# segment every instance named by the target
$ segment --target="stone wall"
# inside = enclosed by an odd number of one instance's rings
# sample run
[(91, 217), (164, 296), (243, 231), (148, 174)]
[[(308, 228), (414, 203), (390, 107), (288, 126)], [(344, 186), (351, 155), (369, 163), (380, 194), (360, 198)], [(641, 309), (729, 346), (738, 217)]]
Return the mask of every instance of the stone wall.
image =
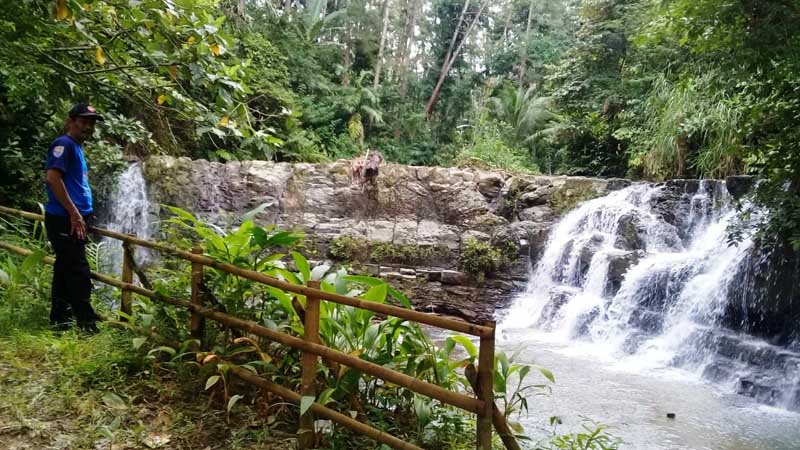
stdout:
[[(383, 261), (367, 256), (360, 268), (377, 275), (395, 279), (409, 290), (418, 307), (479, 320), (490, 319), (495, 307), (506, 306), (513, 292), (524, 285), (530, 264), (542, 249), (551, 225), (561, 214), (582, 201), (628, 185), (628, 181), (577, 177), (525, 176), (471, 169), (408, 166), (389, 164), (382, 166), (374, 187), (353, 185), (348, 175), (351, 162), (343, 160), (325, 164), (295, 164), (258, 161), (234, 162), (223, 164), (185, 158), (151, 157), (142, 164), (153, 203), (178, 206), (221, 225), (236, 225), (243, 213), (266, 204), (256, 218), (258, 224), (276, 223), (281, 227), (305, 232), (309, 246), (322, 258), (331, 258), (330, 245), (343, 237), (374, 246), (381, 242), (384, 256), (397, 249), (416, 256), (408, 261), (390, 257)], [(501, 272), (488, 274), (479, 284), (474, 277), (459, 272), (459, 258), (469, 238), (490, 243), (507, 252), (512, 264)]]

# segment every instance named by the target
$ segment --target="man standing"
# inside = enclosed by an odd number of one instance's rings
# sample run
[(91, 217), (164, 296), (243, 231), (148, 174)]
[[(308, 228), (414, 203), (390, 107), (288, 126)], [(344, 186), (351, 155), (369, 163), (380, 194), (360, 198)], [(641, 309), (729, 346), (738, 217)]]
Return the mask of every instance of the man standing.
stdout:
[(98, 318), (90, 303), (91, 288), (90, 269), (86, 257), (87, 219), (93, 212), (92, 198), (82, 144), (93, 135), (96, 121), (103, 119), (91, 105), (77, 104), (69, 112), (66, 124), (67, 133), (55, 139), (49, 148), (46, 166), (46, 190), (48, 199), (45, 209), (45, 223), (48, 236), (56, 255), (53, 271), (50, 323), (56, 330), (66, 330), (73, 315), (78, 325), (82, 330), (94, 333), (98, 331), (95, 323)]

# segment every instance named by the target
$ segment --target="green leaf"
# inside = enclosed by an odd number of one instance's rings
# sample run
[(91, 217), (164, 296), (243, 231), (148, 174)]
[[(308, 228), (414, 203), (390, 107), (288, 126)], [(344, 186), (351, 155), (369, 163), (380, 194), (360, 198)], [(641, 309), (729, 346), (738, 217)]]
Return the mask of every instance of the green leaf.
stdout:
[(166, 346), (160, 346), (158, 347), (153, 349), (148, 352), (148, 356), (149, 355), (161, 352), (167, 353), (171, 356), (173, 356), (176, 354), (176, 350), (174, 348)]
[(205, 385), (205, 390), (207, 390), (214, 386), (220, 379), (221, 378), (219, 375), (215, 375), (208, 378)]
[(311, 271), (310, 266), (306, 258), (301, 254), (292, 250), (291, 255), (303, 279), (306, 283), (311, 280)]
[(39, 264), (46, 255), (44, 251), (40, 250), (36, 250), (26, 257), (22, 264), (20, 268), (20, 272), (24, 275), (32, 273), (33, 267)]
[(226, 410), (229, 414), (234, 405), (244, 396), (237, 394), (231, 397), (228, 402)]
[(265, 202), (253, 209), (243, 214), (242, 219), (244, 221), (251, 221), (255, 219), (255, 216), (259, 214), (269, 207), (274, 205), (276, 203), (273, 201), (268, 201), (270, 202)]
[(478, 350), (474, 343), (467, 337), (462, 335), (454, 335), (449, 338), (462, 345), (467, 352), (470, 357), (474, 359), (478, 357)]
[(371, 287), (365, 294), (361, 296), (362, 299), (378, 303), (384, 303), (386, 299), (388, 291), (386, 283), (379, 285)]
[(146, 338), (138, 337), (140, 338), (135, 338), (132, 340), (132, 344), (134, 349), (138, 349), (145, 343), (147, 339)]
[(300, 409), (300, 414), (301, 416), (305, 414), (311, 407), (315, 401), (315, 397), (313, 396), (304, 396), (301, 398)]
[(319, 396), (317, 403), (324, 405), (328, 404), (331, 400), (332, 395), (335, 391), (335, 389), (333, 388), (326, 388)]
[(109, 407), (113, 409), (127, 409), (127, 406), (125, 402), (121, 397), (116, 394), (112, 392), (108, 392), (102, 396), (102, 401)]
[(552, 383), (555, 383), (555, 381), (553, 373), (549, 370), (545, 368), (541, 367), (540, 366), (539, 370), (542, 374), (546, 378)]

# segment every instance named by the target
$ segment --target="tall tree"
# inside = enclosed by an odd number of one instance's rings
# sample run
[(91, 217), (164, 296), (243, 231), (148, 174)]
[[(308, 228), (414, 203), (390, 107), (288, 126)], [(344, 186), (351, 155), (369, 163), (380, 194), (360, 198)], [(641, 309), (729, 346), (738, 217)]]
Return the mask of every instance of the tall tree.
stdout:
[(382, 8), (383, 11), (382, 28), (378, 54), (374, 71), (373, 88), (377, 89), (379, 85), (384, 56), (384, 52), (389, 26), (389, 19), (390, 5), (389, 0), (384, 0)]
[[(438, 101), (442, 85), (447, 77), (451, 68), (459, 56), (474, 27), (479, 21), (483, 12), (488, 5), (488, 2), (484, 2), (479, 8), (473, 19), (467, 26), (461, 37), (462, 27), (466, 23), (465, 14), (469, 4), (469, 0), (465, 0), (465, 3), (461, 13), (447, 52), (444, 59), (440, 73), (435, 86), (425, 108), (425, 115), (427, 119), (431, 118), (434, 109)], [(456, 42), (461, 35), (457, 48), (453, 49)]]

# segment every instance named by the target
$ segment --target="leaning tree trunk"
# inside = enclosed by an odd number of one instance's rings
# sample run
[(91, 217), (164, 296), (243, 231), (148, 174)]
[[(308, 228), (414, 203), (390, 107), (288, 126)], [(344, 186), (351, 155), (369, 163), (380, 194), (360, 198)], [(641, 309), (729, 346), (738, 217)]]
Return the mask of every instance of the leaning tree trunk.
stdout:
[[(449, 50), (438, 79), (430, 98), (426, 106), (425, 111), (426, 118), (430, 119), (439, 97), (442, 85), (448, 74), (453, 64), (458, 57), (472, 30), (479, 20), (488, 2), (485, 2), (478, 11), (475, 17), (466, 30), (463, 37), (456, 48), (451, 55)], [(459, 32), (461, 23), (461, 19), (454, 33), (454, 37), (451, 43), (451, 48)], [(464, 10), (462, 10), (462, 19), (468, 0), (466, 1)]]

